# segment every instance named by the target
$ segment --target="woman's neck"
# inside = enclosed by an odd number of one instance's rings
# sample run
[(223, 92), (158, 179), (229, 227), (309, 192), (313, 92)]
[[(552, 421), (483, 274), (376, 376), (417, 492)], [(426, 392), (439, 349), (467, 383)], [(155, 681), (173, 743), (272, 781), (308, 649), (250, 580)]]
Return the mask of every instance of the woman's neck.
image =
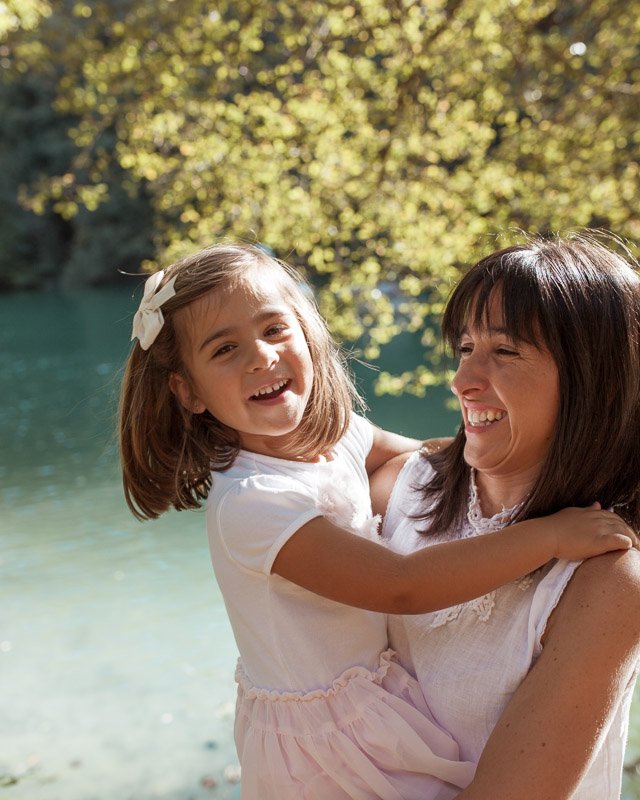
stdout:
[(506, 508), (511, 508), (521, 503), (527, 498), (536, 476), (520, 474), (505, 476), (494, 476), (484, 472), (475, 471), (475, 480), (479, 502), (484, 517), (491, 517)]

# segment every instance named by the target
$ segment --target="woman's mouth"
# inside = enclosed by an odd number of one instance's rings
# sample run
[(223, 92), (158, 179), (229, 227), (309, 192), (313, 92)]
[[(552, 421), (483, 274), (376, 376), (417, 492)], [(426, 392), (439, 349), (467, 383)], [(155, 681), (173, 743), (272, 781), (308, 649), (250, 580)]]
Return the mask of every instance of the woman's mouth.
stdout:
[(477, 410), (467, 409), (467, 421), (471, 427), (487, 427), (499, 421), (506, 416), (506, 411), (498, 409), (493, 409)]
[(273, 399), (279, 397), (289, 386), (292, 380), (288, 379), (286, 380), (282, 379), (268, 386), (259, 389), (255, 394), (250, 397), (251, 400), (262, 401)]

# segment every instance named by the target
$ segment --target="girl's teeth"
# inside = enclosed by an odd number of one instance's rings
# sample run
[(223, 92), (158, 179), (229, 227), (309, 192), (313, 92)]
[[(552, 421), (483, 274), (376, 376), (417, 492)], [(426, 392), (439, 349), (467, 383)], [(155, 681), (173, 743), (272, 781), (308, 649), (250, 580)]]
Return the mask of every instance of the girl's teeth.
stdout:
[(272, 393), (284, 387), (287, 382), (286, 380), (283, 380), (269, 387), (264, 388), (258, 391), (254, 396), (260, 396)]
[(467, 410), (467, 416), (469, 423), (473, 426), (486, 426), (500, 420), (505, 416), (506, 412), (498, 409), (491, 409), (480, 411)]

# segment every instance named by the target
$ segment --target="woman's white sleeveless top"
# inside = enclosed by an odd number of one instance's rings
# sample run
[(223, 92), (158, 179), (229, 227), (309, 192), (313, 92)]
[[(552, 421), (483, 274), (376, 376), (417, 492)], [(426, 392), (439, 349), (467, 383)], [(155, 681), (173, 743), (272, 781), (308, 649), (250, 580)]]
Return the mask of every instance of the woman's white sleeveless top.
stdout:
[[(542, 652), (541, 640), (548, 620), (580, 562), (555, 561), (532, 574), (467, 603), (430, 614), (389, 618), (390, 643), (404, 666), (416, 676), (436, 720), (459, 743), (461, 759), (477, 762), (489, 735), (514, 692)], [(426, 483), (433, 473), (427, 461), (416, 453), (407, 461), (396, 482), (385, 517), (383, 534), (394, 550), (405, 554), (444, 539), (417, 533), (421, 523), (411, 518), (423, 510), (423, 502), (415, 487)], [(621, 788), (621, 779), (634, 681), (625, 690), (607, 733), (572, 800), (619, 800)], [(479, 535), (503, 527), (509, 520), (511, 508), (490, 519), (482, 518), (476, 494), (472, 487), (468, 519), (462, 527), (448, 536), (447, 540)]]

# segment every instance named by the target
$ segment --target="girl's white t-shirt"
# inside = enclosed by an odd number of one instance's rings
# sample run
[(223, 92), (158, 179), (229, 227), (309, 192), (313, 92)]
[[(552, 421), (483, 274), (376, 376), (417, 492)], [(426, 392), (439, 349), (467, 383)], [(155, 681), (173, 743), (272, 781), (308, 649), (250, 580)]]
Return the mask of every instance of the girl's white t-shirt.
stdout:
[[(389, 639), (403, 666), (416, 676), (436, 720), (459, 743), (461, 759), (477, 762), (489, 736), (511, 697), (543, 650), (541, 641), (548, 620), (580, 562), (558, 560), (521, 579), (508, 584), (482, 597), (449, 609), (422, 615), (389, 617)], [(426, 483), (433, 475), (432, 467), (416, 452), (406, 463), (395, 484), (384, 521), (383, 534), (394, 550), (407, 554), (445, 539), (421, 534), (415, 516), (423, 510), (424, 503), (415, 487)], [(619, 703), (608, 730), (599, 743), (593, 761), (571, 800), (619, 800), (622, 772), (634, 680), (631, 681)], [(476, 499), (471, 502), (469, 519), (460, 530), (451, 533), (445, 540), (475, 536), (503, 526), (504, 519), (483, 519)]]
[[(372, 517), (365, 461), (372, 445), (372, 424), (354, 414), (347, 433), (335, 447), (330, 460), (315, 463), (297, 462), (242, 451), (230, 469), (213, 473), (213, 484), (207, 502), (207, 526), (212, 561), (247, 676), (255, 686), (282, 692), (304, 692), (330, 688), (335, 679), (354, 664), (374, 671), (378, 666), (380, 652), (387, 647), (386, 618), (381, 614), (354, 608), (322, 598), (270, 572), (279, 550), (307, 521), (322, 515), (357, 535), (374, 536), (377, 524)], [(332, 557), (340, 559), (339, 549)]]

